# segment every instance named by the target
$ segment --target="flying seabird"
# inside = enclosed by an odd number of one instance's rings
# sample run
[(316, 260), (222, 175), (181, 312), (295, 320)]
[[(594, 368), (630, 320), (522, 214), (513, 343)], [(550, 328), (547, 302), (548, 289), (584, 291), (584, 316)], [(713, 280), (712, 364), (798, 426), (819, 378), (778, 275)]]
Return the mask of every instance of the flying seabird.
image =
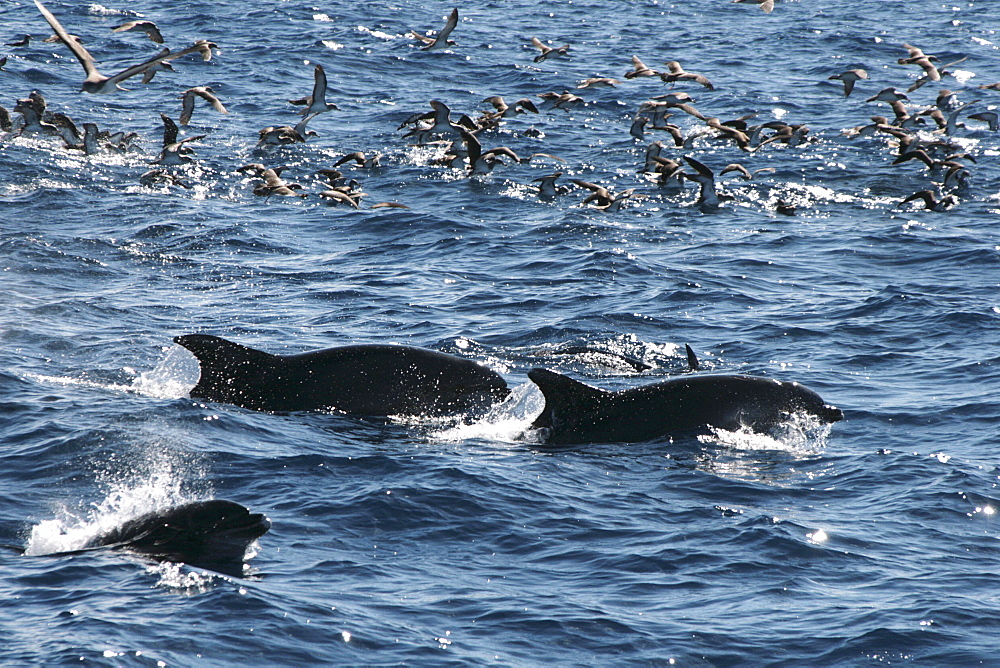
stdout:
[(457, 8), (454, 8), (450, 14), (444, 26), (433, 38), (411, 30), (411, 35), (425, 44), (421, 50), (429, 50), (447, 45), (453, 45), (456, 43), (448, 39), (450, 33), (454, 30), (458, 23), (459, 17)]
[(714, 90), (714, 86), (707, 78), (700, 74), (686, 72), (677, 60), (665, 62), (670, 72), (663, 72), (659, 73), (659, 77), (666, 83), (673, 83), (679, 81), (693, 81), (702, 85), (710, 90)]
[(632, 57), (633, 69), (623, 75), (627, 79), (641, 77), (659, 76), (659, 72), (653, 70), (648, 67), (640, 60), (638, 56), (634, 55)]
[(969, 115), (968, 118), (981, 121), (987, 123), (989, 130), (995, 132), (1000, 130), (1000, 119), (998, 119), (998, 113), (993, 111), (985, 111)]
[(142, 73), (164, 61), (174, 59), (201, 49), (198, 44), (174, 53), (166, 48), (156, 56), (139, 64), (131, 66), (111, 77), (107, 77), (101, 74), (96, 68), (94, 59), (85, 48), (70, 36), (52, 13), (42, 5), (39, 0), (33, 0), (36, 6), (55, 32), (79, 61), (86, 72), (87, 76), (81, 87), (82, 91), (90, 93), (109, 93), (119, 90), (124, 90), (118, 85), (122, 81)]
[(327, 91), (327, 79), (324, 68), (320, 64), (316, 64), (314, 71), (314, 83), (312, 91), (307, 97), (288, 101), (292, 104), (297, 105), (304, 105), (305, 107), (302, 111), (298, 112), (302, 115), (316, 114), (334, 110), (340, 110), (338, 106), (332, 103), (327, 103), (325, 98)]
[(146, 69), (143, 73), (142, 83), (147, 84), (152, 81), (157, 72), (162, 71), (177, 72), (175, 70), (169, 61), (163, 61)]
[(773, 11), (774, 5), (774, 0), (732, 0), (733, 3), (741, 3), (756, 4), (760, 6), (764, 13), (769, 13)]
[(212, 88), (208, 86), (199, 86), (190, 88), (181, 95), (182, 101), (182, 111), (179, 119), (181, 125), (187, 125), (191, 118), (194, 110), (195, 96), (200, 97), (212, 104), (216, 111), (223, 114), (229, 113), (215, 94)]
[(553, 108), (560, 108), (569, 112), (567, 105), (575, 105), (583, 102), (583, 98), (567, 91), (561, 93), (549, 92), (537, 95), (539, 97), (553, 102)]
[[(939, 68), (928, 62), (931, 68), (930, 72), (925, 70), (925, 74), (917, 78), (914, 82), (906, 91), (911, 92), (917, 90), (929, 81), (939, 81), (945, 76), (954, 76), (954, 73), (946, 69), (953, 65), (963, 62), (968, 59), (968, 55), (957, 60), (947, 63)], [(932, 71), (937, 74), (937, 79), (930, 75)]]
[(926, 209), (935, 212), (943, 212), (957, 205), (958, 201), (956, 197), (950, 194), (938, 199), (935, 193), (931, 190), (922, 190), (912, 194), (901, 201), (900, 205), (919, 199), (923, 201)]
[(162, 36), (154, 22), (143, 20), (127, 21), (113, 28), (111, 32), (121, 32), (136, 29), (146, 34), (149, 39), (158, 44), (162, 44), (164, 41)]
[(698, 199), (698, 205), (704, 211), (710, 211), (719, 207), (723, 199), (732, 199), (732, 197), (720, 195), (717, 191), (715, 177), (711, 169), (699, 161), (689, 156), (684, 156), (684, 160), (695, 170), (695, 174), (683, 173), (683, 178), (697, 182), (700, 187)]
[(563, 57), (567, 55), (570, 45), (567, 44), (557, 48), (549, 47), (536, 37), (532, 37), (531, 40), (532, 45), (538, 49), (541, 53), (533, 59), (535, 63), (541, 62), (550, 57)]
[(868, 79), (868, 75), (865, 69), (851, 69), (839, 74), (829, 76), (828, 80), (843, 80), (844, 94), (845, 98), (849, 97), (854, 87), (856, 81), (861, 80)]
[(620, 80), (608, 77), (591, 77), (578, 82), (576, 88), (580, 89), (584, 88), (607, 87), (616, 87), (616, 85), (622, 83)]
[(910, 99), (903, 93), (897, 92), (894, 87), (888, 87), (866, 100), (866, 102), (879, 101), (886, 102), (890, 102)]

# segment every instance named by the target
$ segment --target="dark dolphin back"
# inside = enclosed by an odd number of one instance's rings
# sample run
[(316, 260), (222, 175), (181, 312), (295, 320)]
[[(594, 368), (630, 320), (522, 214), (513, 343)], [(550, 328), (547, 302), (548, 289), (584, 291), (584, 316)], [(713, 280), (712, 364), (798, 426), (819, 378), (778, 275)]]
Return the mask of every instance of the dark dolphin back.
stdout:
[(734, 375), (689, 375), (618, 392), (609, 392), (589, 386), (552, 371), (535, 369), (528, 374), (545, 395), (545, 408), (531, 426), (545, 430), (546, 440), (551, 444), (634, 442), (703, 431), (709, 426), (730, 430), (749, 428), (755, 431), (765, 431), (786, 420), (791, 413), (805, 411), (828, 423), (843, 418), (840, 410), (828, 405), (814, 392), (799, 384), (758, 377)]
[(274, 355), (216, 337), (198, 334), (176, 337), (175, 341), (189, 350), (197, 357), (201, 366), (201, 377), (189, 395), (258, 410), (287, 411), (328, 409), (348, 414), (373, 416), (462, 414), (483, 409), (505, 398), (509, 391), (503, 378), (490, 369), (473, 361), (436, 351), (408, 346), (382, 345), (353, 345), (286, 356)]

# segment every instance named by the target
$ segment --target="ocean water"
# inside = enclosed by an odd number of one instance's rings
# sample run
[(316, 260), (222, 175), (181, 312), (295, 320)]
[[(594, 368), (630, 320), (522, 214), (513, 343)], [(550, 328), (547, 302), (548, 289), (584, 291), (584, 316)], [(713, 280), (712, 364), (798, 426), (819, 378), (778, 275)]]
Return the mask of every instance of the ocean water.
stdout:
[[(0, 132), (0, 597), (0, 663), (8, 665), (957, 665), (1000, 665), (1000, 490), (1000, 167), (1000, 135), (967, 114), (997, 110), (1000, 92), (978, 86), (1000, 81), (1000, 15), (995, 0), (779, 1), (772, 13), (722, 0), (664, 2), (495, 0), (464, 7), (447, 49), (424, 51), (407, 32), (439, 30), (453, 5), (438, 2), (302, 3), (79, 3), (51, 0), (46, 5), (111, 74), (158, 51), (142, 33), (110, 29), (136, 17), (155, 21), (172, 49), (206, 38), (219, 46), (210, 62), (187, 55), (146, 85), (132, 78), (110, 96), (79, 93), (83, 70), (64, 45), (41, 42), (51, 32), (32, 2), (10, 0), (3, 6), (3, 44), (31, 33), (28, 47), (1, 46), (0, 104), (9, 109), (35, 89), (76, 122), (139, 133), (130, 150), (85, 155), (44, 134)], [(479, 361), (504, 374), (515, 394), (481, 421), (368, 420), (318, 413), (267, 414), (188, 398), (198, 365), (171, 337), (201, 331), (283, 355), (358, 342), (427, 346)], [(545, 448), (527, 429), (544, 401), (525, 374), (540, 365), (610, 390), (652, 383), (685, 370), (684, 343), (696, 349), (706, 373), (748, 373), (802, 382), (845, 411), (846, 420), (822, 429), (792, 424), (771, 435), (723, 432), (653, 442)], [(100, 531), (143, 512), (208, 497), (230, 499), (272, 519), (241, 578), (114, 552), (68, 554)], [(910, 114), (931, 108), (943, 87), (957, 94), (961, 126), (943, 135), (928, 114), (911, 131), (920, 141), (947, 141), (970, 176), (947, 184), (958, 205), (940, 213), (900, 201), (942, 182), (944, 170), (914, 160), (895, 165), (895, 136), (844, 133), (892, 110), (868, 99), (884, 88), (908, 89), (921, 73), (902, 44), (919, 46), (951, 74), (908, 93)], [(541, 113), (512, 115), (479, 136), (486, 149), (505, 145), (522, 157), (481, 176), (438, 164), (442, 144), (414, 145), (399, 125), (437, 100), (476, 119), (491, 95), (535, 100)], [(670, 118), (691, 141), (677, 148), (664, 130), (628, 133), (641, 102), (672, 91), (689, 93), (705, 116), (808, 125), (808, 142), (742, 149), (681, 110)], [(699, 206), (695, 182), (676, 192), (638, 171), (655, 139), (669, 158), (691, 156), (718, 172), (735, 161), (760, 172), (750, 181), (719, 175), (719, 190), (733, 197), (715, 210)], [(193, 164), (166, 168), (185, 185), (141, 185), (162, 147), (161, 111), (177, 121), (184, 89), (211, 85), (230, 113), (222, 115), (200, 100), (181, 137), (195, 136)], [(290, 100), (310, 93), (315, 63), (324, 65), (335, 110), (312, 119), (307, 143), (258, 148), (258, 129), (298, 122)], [(358, 150), (382, 155), (380, 168), (339, 167), (366, 192), (359, 210), (323, 202), (321, 169)], [(256, 196), (247, 163), (281, 166), (307, 197)], [(659, 71), (674, 59), (715, 85), (625, 77), (634, 54)], [(570, 178), (635, 192), (617, 212), (594, 208)], [(571, 191), (545, 201), (530, 186), (556, 170)], [(530, 37), (570, 49), (567, 57), (536, 62)], [(831, 76), (853, 67), (868, 71), (850, 97)], [(564, 111), (537, 96), (569, 90), (583, 99)], [(574, 88), (595, 75), (621, 80), (614, 88)], [(568, 346), (588, 346), (594, 354), (557, 354)], [(636, 373), (620, 355), (652, 366)]]

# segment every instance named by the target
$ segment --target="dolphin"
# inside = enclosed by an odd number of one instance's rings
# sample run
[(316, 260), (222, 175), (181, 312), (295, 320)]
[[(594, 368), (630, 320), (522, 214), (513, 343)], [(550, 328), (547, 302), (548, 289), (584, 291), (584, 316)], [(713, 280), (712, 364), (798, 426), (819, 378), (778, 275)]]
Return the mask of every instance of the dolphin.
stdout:
[(248, 545), (269, 530), (271, 523), (263, 514), (253, 513), (239, 503), (223, 500), (209, 500), (189, 503), (152, 512), (127, 521), (120, 526), (92, 538), (81, 550), (86, 551), (101, 548), (120, 549), (141, 554), (158, 560), (180, 562), (228, 573), (240, 574)]
[(329, 410), (359, 416), (421, 415), (458, 415), (484, 410), (509, 395), (507, 384), (499, 374), (476, 362), (440, 352), (416, 347), (389, 345), (353, 345), (287, 356), (270, 354), (211, 335), (191, 334), (174, 338), (175, 342), (192, 352), (200, 363), (200, 380), (190, 392), (191, 397), (232, 404), (246, 408), (267, 411)]
[(798, 383), (741, 375), (689, 375), (645, 386), (614, 392), (593, 387), (547, 369), (535, 368), (527, 376), (542, 390), (546, 406), (530, 427), (541, 431), (548, 444), (636, 442), (705, 429), (709, 426), (730, 430), (747, 427), (760, 433), (782, 422), (793, 412), (804, 411), (827, 423), (842, 420), (843, 414), (841, 410), (824, 402), (818, 394)]

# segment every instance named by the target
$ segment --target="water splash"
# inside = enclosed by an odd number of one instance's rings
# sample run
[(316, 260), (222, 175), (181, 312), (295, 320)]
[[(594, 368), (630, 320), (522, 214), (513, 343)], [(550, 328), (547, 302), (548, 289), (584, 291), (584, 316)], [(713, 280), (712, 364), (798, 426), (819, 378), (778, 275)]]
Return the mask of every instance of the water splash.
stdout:
[(430, 437), (435, 440), (453, 442), (478, 439), (509, 443), (522, 442), (531, 435), (526, 433), (531, 424), (544, 408), (544, 397), (533, 383), (528, 382), (512, 389), (510, 395), (502, 402), (492, 407), (482, 419), (470, 424), (459, 424), (431, 433)]
[(104, 498), (76, 511), (65, 504), (58, 508), (54, 519), (44, 520), (32, 527), (24, 554), (30, 556), (67, 552), (82, 549), (91, 539), (141, 515), (197, 500), (190, 490), (188, 480), (192, 477), (191, 464), (177, 455), (166, 457), (155, 455), (155, 460), (133, 464), (125, 473), (108, 471), (98, 474), (100, 484), (106, 491)]
[(189, 351), (178, 345), (174, 345), (164, 348), (165, 355), (152, 371), (142, 373), (134, 380), (130, 389), (138, 394), (159, 398), (179, 398), (186, 397), (199, 380), (200, 374), (200, 367), (198, 361)]
[(786, 420), (770, 429), (768, 433), (755, 432), (748, 428), (731, 431), (710, 426), (710, 434), (697, 436), (701, 443), (712, 443), (739, 450), (750, 451), (783, 451), (801, 455), (816, 454), (825, 448), (827, 438), (833, 425), (820, 420), (815, 416), (804, 411), (800, 411), (789, 415)]

